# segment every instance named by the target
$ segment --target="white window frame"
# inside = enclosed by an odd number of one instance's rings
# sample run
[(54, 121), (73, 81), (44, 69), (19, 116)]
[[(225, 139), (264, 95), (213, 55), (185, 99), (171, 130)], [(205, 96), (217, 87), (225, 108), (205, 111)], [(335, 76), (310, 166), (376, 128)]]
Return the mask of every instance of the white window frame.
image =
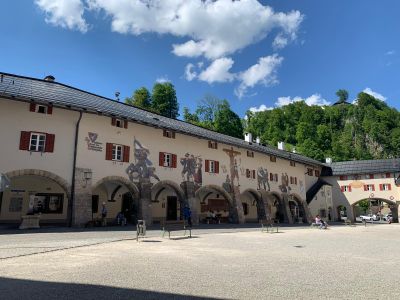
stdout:
[(163, 136), (169, 138), (173, 138), (173, 131), (165, 129), (164, 128)]
[(113, 144), (112, 155), (112, 160), (115, 161), (123, 161), (123, 146), (118, 144)]
[(209, 173), (216, 173), (216, 162), (212, 160), (210, 160), (209, 163)]
[(124, 126), (124, 120), (116, 118), (115, 122), (115, 126), (119, 128), (123, 128)]
[(382, 184), (382, 191), (389, 191), (390, 189), (389, 188), (389, 184)]
[(367, 184), (367, 191), (373, 191), (373, 185), (371, 184)]
[(349, 192), (350, 189), (348, 185), (342, 186), (344, 187), (343, 191), (344, 189), (344, 192)]
[[(39, 152), (43, 152), (45, 151), (46, 143), (46, 134), (42, 133), (32, 132), (30, 136), (29, 149), (29, 151)], [(33, 140), (36, 140), (36, 145), (33, 145)], [(43, 137), (42, 142), (41, 144), (40, 142), (40, 137)], [(36, 138), (33, 137), (35, 136)]]
[(209, 141), (209, 148), (212, 149), (217, 149), (218, 147), (218, 145), (216, 141)]
[(164, 153), (164, 161), (163, 166), (166, 167), (172, 167), (172, 154), (170, 153)]

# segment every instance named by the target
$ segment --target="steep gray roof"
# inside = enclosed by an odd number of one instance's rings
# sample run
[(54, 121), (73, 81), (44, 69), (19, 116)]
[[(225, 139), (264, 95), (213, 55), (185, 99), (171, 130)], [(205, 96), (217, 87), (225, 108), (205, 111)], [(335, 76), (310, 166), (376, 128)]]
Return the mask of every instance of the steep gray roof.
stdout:
[(400, 157), (395, 159), (368, 160), (356, 161), (352, 161), (336, 162), (331, 164), (330, 166), (332, 170), (332, 174), (335, 176), (339, 175), (362, 174), (370, 174), (392, 172), (400, 172)]
[(63, 84), (56, 82), (49, 82), (44, 80), (0, 72), (0, 97), (22, 101), (34, 101), (40, 103), (52, 104), (53, 106), (58, 107), (76, 110), (82, 110), (86, 112), (113, 116), (129, 120), (133, 122), (140, 123), (156, 127), (168, 129), (178, 132), (239, 147), (311, 165), (324, 165), (320, 162), (315, 160), (301, 155), (254, 143), (249, 143), (243, 140), (202, 128), (186, 122), (169, 118), (141, 109), (104, 97), (91, 93)]

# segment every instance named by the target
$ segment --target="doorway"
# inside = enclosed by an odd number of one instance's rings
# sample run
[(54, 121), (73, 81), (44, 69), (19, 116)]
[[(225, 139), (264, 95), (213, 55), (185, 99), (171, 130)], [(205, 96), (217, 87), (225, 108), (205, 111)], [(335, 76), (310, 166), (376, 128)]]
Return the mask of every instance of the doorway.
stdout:
[(177, 220), (177, 197), (175, 196), (168, 196), (167, 199), (167, 220)]
[(124, 215), (127, 221), (127, 223), (134, 224), (138, 221), (136, 219), (137, 214), (136, 213), (137, 211), (135, 205), (134, 200), (130, 192), (127, 193), (123, 194), (122, 201), (121, 211)]

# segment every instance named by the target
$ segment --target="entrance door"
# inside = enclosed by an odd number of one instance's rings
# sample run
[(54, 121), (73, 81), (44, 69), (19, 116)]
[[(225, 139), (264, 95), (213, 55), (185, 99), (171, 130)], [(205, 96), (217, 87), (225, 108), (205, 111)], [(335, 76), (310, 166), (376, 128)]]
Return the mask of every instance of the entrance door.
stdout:
[(122, 201), (122, 205), (121, 210), (127, 220), (128, 223), (136, 223), (136, 211), (132, 195), (128, 192), (123, 195)]
[(175, 196), (168, 196), (167, 199), (167, 220), (177, 220), (177, 197)]

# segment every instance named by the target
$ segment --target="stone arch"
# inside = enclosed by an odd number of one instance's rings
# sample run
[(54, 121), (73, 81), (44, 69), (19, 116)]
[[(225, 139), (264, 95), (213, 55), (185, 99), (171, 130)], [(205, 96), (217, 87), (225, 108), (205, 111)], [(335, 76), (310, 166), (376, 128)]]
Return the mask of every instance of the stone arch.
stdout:
[(280, 194), (276, 192), (265, 192), (265, 193), (270, 210), (271, 218), (276, 220), (282, 223), (292, 223), (291, 219), (288, 213), (289, 208), (287, 202), (284, 197)]
[(251, 195), (252, 198), (253, 196), (253, 201), (255, 201), (257, 208), (257, 216), (258, 220), (265, 219), (266, 219), (266, 206), (265, 206), (263, 198), (260, 191), (258, 191), (252, 188), (248, 188), (241, 193), (241, 196), (243, 196), (247, 194)]
[(236, 223), (244, 223), (244, 219), (242, 206), (240, 199), (235, 199), (223, 188), (217, 185), (210, 184), (205, 186), (200, 187), (195, 193), (195, 197), (199, 202), (203, 202), (210, 194), (214, 193), (219, 194), (228, 202), (229, 208), (229, 217), (231, 222)]
[(187, 200), (184, 193), (183, 189), (176, 183), (170, 180), (163, 180), (156, 183), (156, 184), (152, 186), (152, 193), (154, 192), (156, 195), (155, 199), (157, 199), (158, 195), (166, 188), (170, 188), (171, 189), (175, 192), (177, 196), (179, 201), (184, 204), (187, 204)]
[(371, 201), (378, 200), (384, 202), (388, 204), (392, 214), (393, 218), (393, 222), (398, 223), (399, 221), (399, 214), (398, 209), (399, 211), (399, 206), (394, 199), (392, 200), (387, 199), (378, 197), (374, 197), (372, 198), (368, 198), (360, 199), (356, 201), (351, 204), (351, 209), (353, 216), (353, 221), (355, 222), (356, 217), (355, 214), (355, 206), (364, 200), (373, 200)]
[(125, 178), (120, 176), (108, 176), (98, 180), (94, 186), (93, 184), (92, 190), (94, 190), (103, 184), (107, 182), (116, 182), (121, 184), (125, 186), (134, 197), (138, 199), (140, 198), (140, 193), (138, 188), (136, 184)]
[(11, 171), (4, 174), (11, 180), (14, 178), (22, 176), (37, 176), (41, 177), (46, 178), (55, 182), (62, 187), (62, 188), (65, 192), (68, 199), (69, 200), (70, 199), (71, 191), (71, 187), (69, 183), (64, 179), (56, 174), (48, 171), (37, 169), (23, 169), (19, 170)]
[(296, 221), (300, 222), (309, 223), (311, 222), (312, 217), (307, 204), (298, 194), (292, 193), (294, 194), (291, 194), (289, 199), (295, 202), (297, 206), (298, 211), (298, 215), (293, 215), (293, 211), (289, 204), (290, 209), (292, 214), (292, 218)]

